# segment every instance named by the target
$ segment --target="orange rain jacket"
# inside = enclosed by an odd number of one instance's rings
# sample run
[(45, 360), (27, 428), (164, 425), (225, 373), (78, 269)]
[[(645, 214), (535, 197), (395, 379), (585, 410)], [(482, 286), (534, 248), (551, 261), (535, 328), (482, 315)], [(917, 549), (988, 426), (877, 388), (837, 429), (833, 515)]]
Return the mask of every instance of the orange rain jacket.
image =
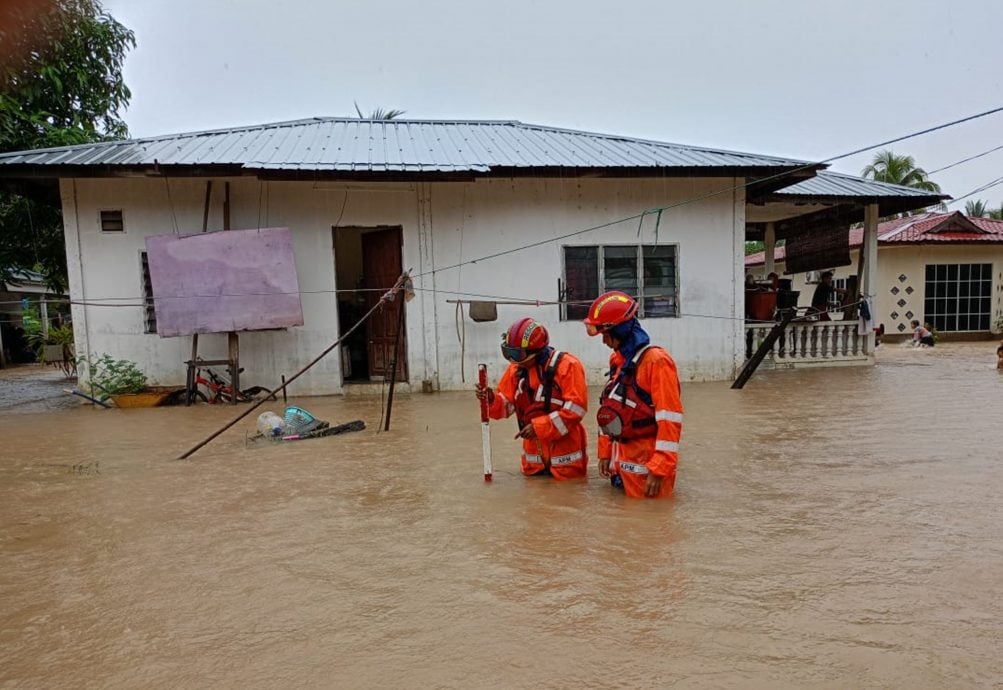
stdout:
[(528, 369), (526, 378), (520, 377), (518, 364), (510, 364), (498, 382), (488, 415), (495, 420), (517, 413), (524, 423), (532, 423), (537, 439), (523, 439), (522, 471), (524, 475), (539, 474), (548, 469), (555, 479), (562, 480), (587, 477), (587, 437), (581, 421), (587, 410), (587, 389), (584, 368), (579, 359), (568, 353), (563, 353), (555, 370), (550, 406), (544, 410), (543, 376), (547, 367), (552, 365), (560, 351), (554, 350), (545, 366), (535, 365)]
[[(673, 492), (681, 434), (683, 410), (676, 364), (666, 350), (651, 346), (644, 354), (637, 368), (636, 384), (650, 395), (655, 412), (656, 435), (619, 441), (600, 433), (598, 441), (598, 458), (611, 460), (611, 471), (619, 474), (627, 496), (644, 498), (648, 473), (664, 478), (658, 498), (668, 497)], [(618, 376), (625, 360), (619, 352), (612, 352), (610, 364)]]

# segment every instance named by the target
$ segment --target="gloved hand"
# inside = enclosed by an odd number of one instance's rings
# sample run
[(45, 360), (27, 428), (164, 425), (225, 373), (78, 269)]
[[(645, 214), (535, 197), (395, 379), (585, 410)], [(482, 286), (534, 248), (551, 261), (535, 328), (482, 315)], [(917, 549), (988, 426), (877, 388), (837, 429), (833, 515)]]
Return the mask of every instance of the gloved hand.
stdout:
[(491, 387), (482, 386), (478, 383), (475, 387), (475, 394), (478, 400), (482, 400), (486, 399), (489, 405), (493, 404), (494, 398), (494, 392)]

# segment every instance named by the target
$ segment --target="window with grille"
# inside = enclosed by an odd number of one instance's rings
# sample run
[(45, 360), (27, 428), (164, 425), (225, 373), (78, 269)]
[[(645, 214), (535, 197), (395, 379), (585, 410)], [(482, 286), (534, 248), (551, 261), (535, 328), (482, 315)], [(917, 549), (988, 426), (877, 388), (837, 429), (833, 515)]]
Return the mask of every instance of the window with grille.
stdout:
[(144, 333), (157, 333), (157, 325), (152, 282), (150, 272), (147, 252), (143, 251), (141, 255), (142, 290), (144, 307)]
[(124, 233), (124, 222), (122, 210), (102, 210), (100, 213), (100, 222), (101, 232), (106, 233)]
[(989, 331), (991, 324), (992, 280), (992, 263), (976, 264), (928, 264), (925, 268), (925, 286), (924, 319), (939, 331)]
[(678, 297), (678, 258), (676, 245), (601, 245), (597, 246), (563, 246), (564, 272), (561, 294), (563, 320), (580, 320), (585, 318), (590, 303), (601, 293), (610, 290), (622, 290), (640, 301), (639, 317), (646, 318), (679, 316)]

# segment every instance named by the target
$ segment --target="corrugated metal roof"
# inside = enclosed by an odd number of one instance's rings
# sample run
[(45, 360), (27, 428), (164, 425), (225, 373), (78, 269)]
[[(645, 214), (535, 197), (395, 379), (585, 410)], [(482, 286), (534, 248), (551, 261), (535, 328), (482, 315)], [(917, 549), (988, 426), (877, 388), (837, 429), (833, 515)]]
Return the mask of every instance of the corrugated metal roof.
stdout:
[(9, 276), (13, 283), (19, 285), (31, 284), (44, 285), (45, 281), (45, 276), (38, 272), (28, 269), (18, 268), (14, 268), (9, 271)]
[(263, 170), (365, 172), (486, 172), (499, 168), (707, 168), (788, 168), (814, 164), (803, 161), (533, 125), (512, 121), (440, 121), (398, 120), (378, 121), (347, 118), (314, 118), (263, 125), (12, 153), (0, 154), (0, 166), (197, 166), (228, 165)]
[(774, 193), (778, 196), (847, 197), (865, 197), (869, 198), (890, 197), (920, 197), (943, 196), (936, 192), (871, 180), (828, 171), (820, 171), (816, 176), (780, 190)]
[[(893, 219), (879, 223), (877, 229), (879, 244), (904, 244), (941, 243), (964, 244), (1003, 243), (1003, 221), (986, 218), (963, 216), (960, 212), (948, 213), (931, 212), (922, 214)], [(756, 266), (765, 264), (765, 250), (745, 256), (745, 266)], [(852, 228), (849, 233), (849, 246), (854, 249), (862, 244), (863, 228)], [(775, 247), (774, 261), (784, 261), (786, 257), (785, 246)], [(973, 231), (966, 227), (969, 222), (977, 229)]]
[(979, 217), (970, 217), (956, 211), (952, 213), (932, 213), (892, 220), (878, 225), (878, 238), (880, 243), (998, 243), (1003, 242), (1003, 221)]

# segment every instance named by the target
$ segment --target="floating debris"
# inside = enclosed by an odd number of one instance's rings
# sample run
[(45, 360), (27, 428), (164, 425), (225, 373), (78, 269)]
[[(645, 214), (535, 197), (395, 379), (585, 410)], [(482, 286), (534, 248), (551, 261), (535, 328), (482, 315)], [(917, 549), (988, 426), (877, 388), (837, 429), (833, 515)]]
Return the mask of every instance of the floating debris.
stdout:
[(331, 436), (353, 431), (365, 430), (365, 421), (357, 420), (333, 426), (329, 422), (317, 419), (305, 409), (294, 406), (288, 406), (283, 418), (272, 412), (266, 412), (259, 416), (257, 433), (246, 438), (246, 442), (256, 442), (264, 440), (275, 442), (294, 441)]

